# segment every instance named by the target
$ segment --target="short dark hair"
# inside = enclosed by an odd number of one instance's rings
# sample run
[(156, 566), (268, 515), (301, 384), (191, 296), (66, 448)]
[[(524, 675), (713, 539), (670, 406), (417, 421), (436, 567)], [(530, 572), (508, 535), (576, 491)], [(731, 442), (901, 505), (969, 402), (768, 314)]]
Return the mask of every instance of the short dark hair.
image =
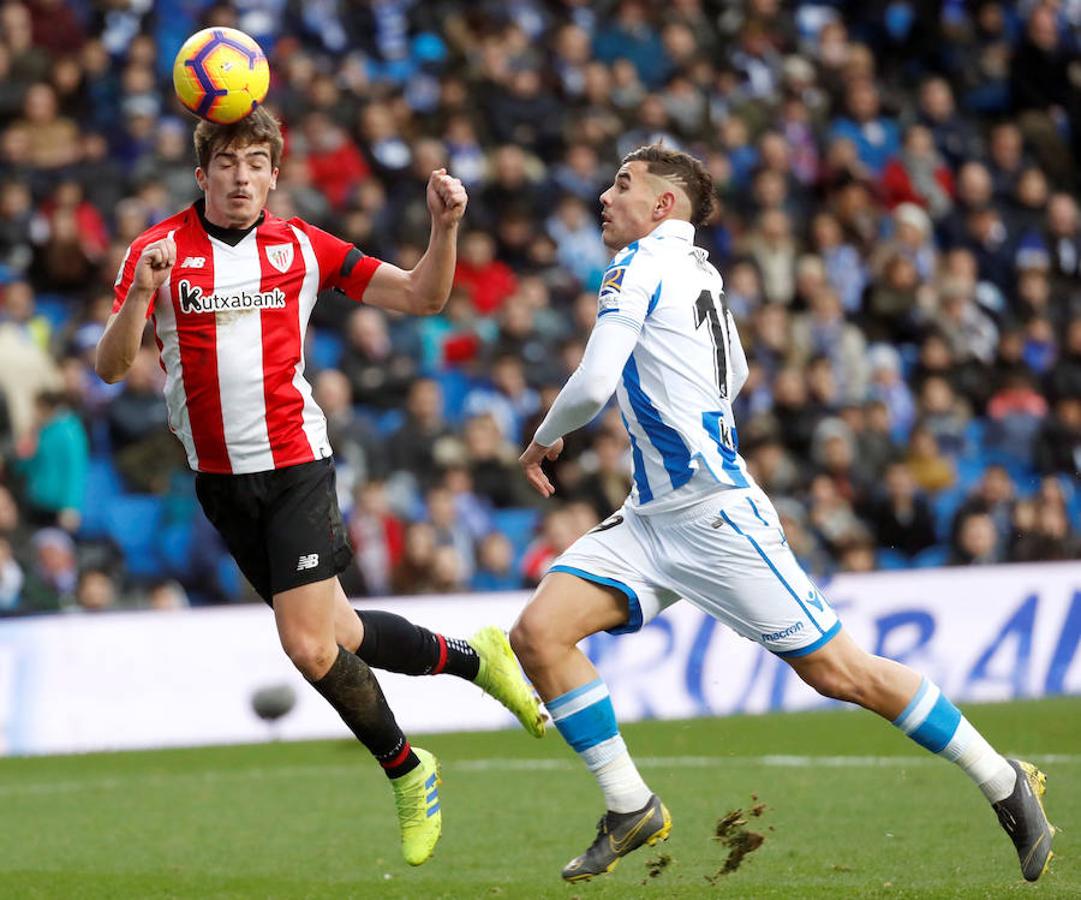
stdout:
[(280, 124), (270, 112), (260, 106), (243, 118), (231, 124), (218, 124), (204, 120), (199, 123), (194, 132), (194, 145), (199, 167), (206, 170), (215, 151), (234, 146), (242, 147), (254, 144), (269, 144), (272, 167), (277, 168), (280, 164), (283, 148), (283, 139)]
[(706, 223), (714, 209), (715, 201), (712, 177), (701, 161), (687, 153), (658, 144), (649, 144), (632, 151), (623, 158), (622, 163), (641, 161), (647, 163), (647, 170), (652, 174), (678, 181), (692, 202), (691, 223), (697, 227)]

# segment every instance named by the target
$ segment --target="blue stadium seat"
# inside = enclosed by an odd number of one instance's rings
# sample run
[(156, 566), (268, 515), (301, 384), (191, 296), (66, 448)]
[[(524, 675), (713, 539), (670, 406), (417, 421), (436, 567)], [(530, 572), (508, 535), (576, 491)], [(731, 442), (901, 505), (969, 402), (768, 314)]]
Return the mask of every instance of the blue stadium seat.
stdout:
[(339, 367), (344, 349), (343, 341), (338, 335), (327, 329), (323, 328), (318, 329), (312, 328), (307, 357), (315, 370), (320, 370)]
[(935, 568), (945, 566), (948, 562), (950, 554), (949, 547), (943, 544), (937, 544), (925, 549), (914, 556), (912, 561), (912, 565), (917, 568)]
[(911, 564), (908, 557), (902, 552), (886, 548), (878, 548), (875, 553), (876, 567), (878, 570), (887, 571), (900, 570), (909, 568)]
[(107, 514), (114, 500), (122, 494), (123, 490), (121, 479), (111, 460), (104, 457), (95, 457), (90, 460), (86, 477), (83, 515), (79, 533), (80, 537), (88, 538), (99, 537), (107, 532)]
[(935, 526), (936, 534), (939, 540), (947, 540), (951, 532), (953, 519), (958, 509), (967, 497), (967, 490), (959, 486), (939, 492), (930, 500), (935, 519)]
[(72, 316), (73, 302), (60, 295), (46, 294), (38, 294), (35, 298), (35, 307), (37, 313), (47, 319), (55, 332), (61, 330)]
[(494, 511), (492, 517), (492, 530), (499, 532), (508, 538), (514, 549), (516, 564), (520, 559), (526, 548), (532, 540), (541, 517), (538, 510), (530, 508), (508, 508)]
[(402, 425), (405, 419), (403, 411), (399, 409), (391, 409), (379, 413), (375, 421), (375, 426), (380, 435), (384, 437), (388, 437), (398, 430)]
[(122, 495), (114, 498), (105, 512), (106, 532), (122, 550), (125, 560), (125, 567), (128, 574), (137, 578), (159, 578), (164, 572), (158, 546), (160, 535), (159, 531), (162, 515), (162, 502), (158, 497), (138, 495)]
[(168, 526), (162, 531), (157, 549), (160, 555), (164, 568), (175, 577), (181, 577), (189, 570), (193, 532), (192, 526), (190, 522), (178, 522)]
[(451, 424), (457, 425), (461, 423), (465, 399), (468, 393), (474, 385), (470, 377), (458, 369), (449, 369), (439, 372), (434, 376), (442, 390), (444, 405), (444, 415)]

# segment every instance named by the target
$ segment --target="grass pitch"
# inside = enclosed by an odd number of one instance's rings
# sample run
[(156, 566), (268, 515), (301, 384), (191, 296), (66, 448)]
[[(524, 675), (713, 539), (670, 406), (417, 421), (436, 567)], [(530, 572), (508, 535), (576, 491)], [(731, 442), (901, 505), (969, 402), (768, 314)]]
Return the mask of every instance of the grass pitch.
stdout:
[[(1034, 886), (1022, 882), (1012, 846), (979, 793), (955, 767), (927, 755), (872, 715), (844, 711), (638, 724), (623, 730), (646, 778), (673, 812), (674, 830), (668, 843), (636, 852), (607, 877), (582, 885), (562, 884), (560, 866), (591, 842), (602, 807), (600, 794), (555, 733), (538, 742), (522, 733), (437, 735), (418, 740), (443, 761), (444, 836), (432, 861), (412, 870), (399, 857), (391, 793), (371, 760), (351, 742), (286, 744), (0, 761), (0, 897), (265, 897), (460, 898), (795, 897), (1081, 897), (1081, 697), (966, 708), (970, 718), (1000, 750), (1038, 761), (1049, 775), (1048, 813), (1060, 830), (1051, 873)], [(729, 851), (714, 838), (719, 820), (737, 808), (763, 841), (733, 873), (719, 875)]]

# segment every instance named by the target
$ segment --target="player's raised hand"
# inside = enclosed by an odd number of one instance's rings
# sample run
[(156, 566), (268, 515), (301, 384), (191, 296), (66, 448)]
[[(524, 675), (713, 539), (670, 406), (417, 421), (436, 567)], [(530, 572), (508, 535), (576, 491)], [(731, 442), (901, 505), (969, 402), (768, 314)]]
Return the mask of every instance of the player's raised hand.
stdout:
[(171, 238), (164, 238), (147, 245), (144, 249), (137, 263), (134, 278), (134, 286), (138, 289), (151, 293), (156, 292), (165, 281), (176, 261), (176, 244)]
[(534, 441), (530, 444), (520, 457), (519, 462), (527, 479), (533, 488), (544, 497), (551, 497), (555, 491), (554, 487), (542, 469), (541, 464), (544, 459), (555, 460), (561, 454), (564, 444), (563, 438), (559, 438), (555, 443), (548, 447), (543, 446)]
[(444, 226), (452, 226), (457, 224), (464, 214), (469, 199), (464, 187), (460, 180), (448, 174), (444, 168), (432, 172), (427, 187), (427, 203), (434, 222)]

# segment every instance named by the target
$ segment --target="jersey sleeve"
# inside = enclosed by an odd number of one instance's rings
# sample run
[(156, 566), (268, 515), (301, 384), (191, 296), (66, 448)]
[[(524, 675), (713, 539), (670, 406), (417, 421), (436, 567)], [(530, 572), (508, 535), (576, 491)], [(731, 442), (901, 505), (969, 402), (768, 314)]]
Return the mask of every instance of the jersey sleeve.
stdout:
[[(125, 301), (133, 283), (136, 267), (144, 249), (150, 242), (149, 237), (141, 236), (131, 243), (126, 252), (114, 282), (114, 299), (112, 310), (114, 314), (119, 312)], [(149, 319), (153, 313), (156, 295), (149, 301), (146, 317)]]
[(602, 320), (627, 327), (636, 332), (640, 331), (660, 289), (661, 275), (658, 262), (648, 251), (640, 251), (632, 246), (618, 254), (604, 274), (598, 296), (598, 323)]
[(381, 263), (379, 259), (367, 255), (353, 245), (301, 220), (292, 220), (294, 224), (305, 232), (310, 240), (319, 265), (321, 275), (320, 290), (335, 288), (357, 302), (361, 301), (374, 273)]

